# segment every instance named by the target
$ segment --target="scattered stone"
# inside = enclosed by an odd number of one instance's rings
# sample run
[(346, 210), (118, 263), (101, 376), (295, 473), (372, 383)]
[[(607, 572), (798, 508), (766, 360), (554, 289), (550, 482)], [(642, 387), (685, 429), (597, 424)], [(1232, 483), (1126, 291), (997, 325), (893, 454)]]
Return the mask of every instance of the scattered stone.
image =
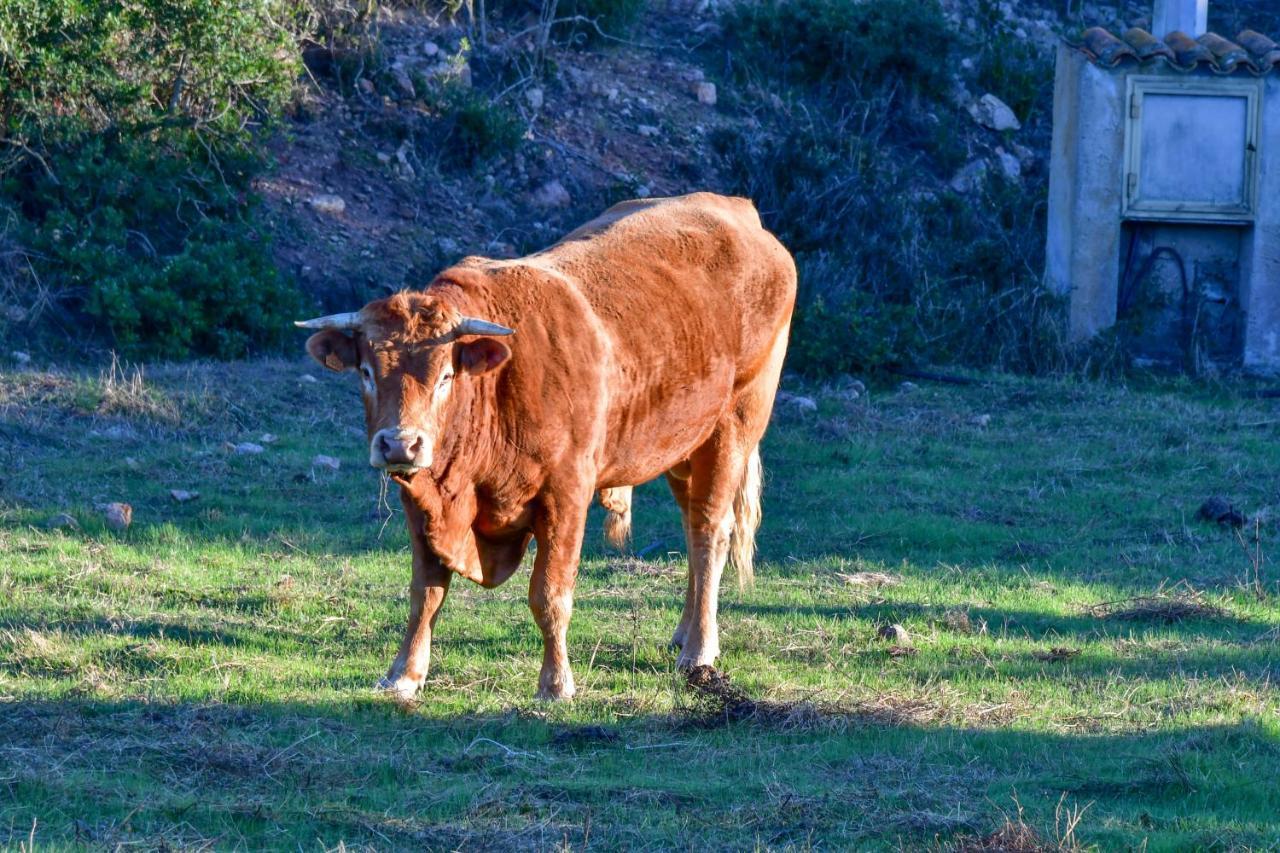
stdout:
[(717, 90), (715, 84), (707, 81), (703, 81), (695, 84), (695, 95), (699, 103), (706, 106), (715, 106), (717, 102)]
[(16, 350), (12, 352), (12, 357), (17, 364), (25, 366), (29, 364), (32, 359), (28, 352)]
[(648, 198), (651, 194), (651, 188), (647, 185), (640, 185), (635, 190), (635, 196), (641, 199)]
[(1001, 147), (997, 147), (996, 153), (1001, 169), (1007, 179), (1016, 181), (1020, 179), (1022, 171), (1021, 162), (1016, 156), (1006, 151)]
[(559, 180), (554, 179), (544, 184), (533, 193), (532, 201), (535, 205), (545, 208), (566, 207), (571, 204), (572, 200), (571, 196)]
[(325, 468), (337, 472), (340, 468), (340, 460), (334, 457), (322, 454), (318, 454), (313, 459), (311, 464), (313, 468)]
[(1234, 507), (1224, 496), (1213, 496), (1206, 500), (1197, 511), (1195, 519), (1237, 528), (1243, 527), (1246, 520), (1244, 514)]
[(385, 152), (377, 152), (376, 158), (381, 165), (389, 165), (392, 160), (392, 155)]
[(980, 414), (971, 418), (970, 423), (977, 427), (984, 428), (988, 427), (990, 425), (992, 417), (990, 414)]
[(605, 90), (605, 95), (608, 101), (612, 103), (616, 103), (619, 100), (620, 94), (618, 87), (610, 87)]
[(542, 108), (544, 101), (544, 90), (537, 87), (533, 87), (526, 90), (524, 94), (526, 101), (532, 109), (537, 110)]
[(342, 197), (334, 194), (323, 193), (313, 196), (309, 201), (310, 206), (319, 213), (330, 215), (340, 215), (345, 211), (346, 203)]
[(263, 433), (259, 438), (259, 442), (264, 445), (269, 445), (274, 443), (279, 439), (275, 434), (267, 433)]
[(898, 387), (898, 391), (905, 393), (915, 392), (919, 387), (914, 382), (908, 381), (903, 381)]
[(406, 99), (412, 99), (416, 97), (416, 93), (413, 82), (408, 73), (401, 68), (393, 67), (391, 70), (391, 74), (400, 95)]
[(816, 412), (818, 407), (816, 401), (808, 397), (793, 394), (783, 391), (778, 391), (776, 395), (776, 402), (774, 406), (779, 407), (789, 408), (801, 413)]
[(985, 159), (975, 159), (960, 169), (953, 177), (949, 183), (950, 188), (956, 192), (964, 194), (969, 193), (981, 187), (986, 178), (989, 166)]
[(851, 402), (856, 401), (866, 393), (866, 388), (864, 383), (847, 374), (836, 377), (831, 385), (829, 393), (833, 397)]
[(428, 57), (436, 57), (441, 51), (439, 45), (432, 41), (428, 40), (422, 44), (422, 53)]
[(22, 323), (27, 319), (28, 313), (25, 309), (17, 305), (9, 305), (5, 311), (5, 315), (8, 320), (13, 323)]
[(198, 499), (200, 495), (199, 492), (188, 491), (181, 489), (173, 489), (169, 491), (172, 499), (179, 503), (186, 503)]
[(300, 382), (309, 384), (313, 384), (318, 383), (318, 379), (314, 376), (310, 374), (302, 374), (299, 379)]
[(375, 93), (375, 87), (372, 81), (367, 78), (361, 78), (357, 84), (358, 88), (363, 94), (372, 95)]
[(251, 442), (242, 442), (231, 446), (235, 453), (241, 455), (257, 455), (264, 452), (264, 447), (259, 444)]
[(64, 529), (79, 530), (79, 525), (76, 519), (68, 513), (57, 513), (45, 522), (45, 526), (50, 529)]
[(911, 637), (905, 628), (901, 624), (896, 624), (885, 625), (880, 627), (877, 632), (877, 639), (891, 642), (898, 646), (910, 646), (911, 642)]
[(1021, 125), (1010, 107), (992, 93), (986, 93), (969, 107), (969, 112), (974, 121), (983, 126), (998, 131), (1019, 130)]
[(409, 143), (406, 139), (398, 148), (395, 153), (395, 157), (397, 162), (396, 171), (399, 177), (404, 180), (409, 181), (413, 180), (416, 174), (408, 159)]
[(454, 255), (458, 253), (460, 249), (459, 244), (451, 238), (447, 237), (440, 237), (436, 242), (437, 247), (440, 252), (449, 255)]
[(116, 531), (122, 531), (131, 526), (133, 510), (130, 504), (119, 502), (112, 502), (105, 507), (104, 516), (107, 526)]
[(657, 126), (649, 125), (639, 125), (637, 129), (640, 135), (646, 137), (654, 137), (656, 136), (661, 132)]

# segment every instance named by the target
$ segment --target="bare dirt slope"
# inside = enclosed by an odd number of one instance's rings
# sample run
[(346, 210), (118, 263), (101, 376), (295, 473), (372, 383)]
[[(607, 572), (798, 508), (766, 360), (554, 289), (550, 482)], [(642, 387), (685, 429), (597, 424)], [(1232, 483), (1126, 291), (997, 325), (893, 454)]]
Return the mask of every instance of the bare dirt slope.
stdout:
[[(436, 270), (467, 254), (513, 256), (546, 245), (604, 207), (623, 198), (725, 188), (708, 141), (714, 130), (730, 120), (697, 89), (706, 77), (697, 61), (698, 33), (715, 25), (692, 11), (679, 21), (653, 13), (626, 42), (594, 43), (590, 49), (551, 45), (541, 78), (520, 77), (500, 89), (481, 77), (490, 67), (511, 62), (502, 52), (526, 51), (531, 37), (489, 29), (487, 50), (468, 52), (464, 27), (412, 8), (381, 12), (376, 48), (352, 86), (318, 73), (289, 125), (271, 144), (276, 168), (258, 183), (276, 233), (279, 260), (325, 308), (346, 307), (392, 289), (425, 283)], [(420, 90), (433, 86), (433, 73), (473, 83), (489, 108), (518, 122), (523, 138), (510, 150), (461, 166), (449, 164), (450, 129), (432, 121), (433, 106)]]

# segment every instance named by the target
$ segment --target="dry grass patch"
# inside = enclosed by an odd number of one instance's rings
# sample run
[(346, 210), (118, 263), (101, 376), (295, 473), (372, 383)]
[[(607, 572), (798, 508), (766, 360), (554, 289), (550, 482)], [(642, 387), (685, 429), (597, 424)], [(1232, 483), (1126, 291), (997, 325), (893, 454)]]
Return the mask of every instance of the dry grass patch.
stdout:
[(1005, 812), (1003, 824), (986, 836), (963, 838), (953, 845), (947, 845), (942, 849), (956, 853), (1080, 853), (1086, 849), (1075, 835), (1089, 805), (1082, 807), (1068, 804), (1065, 792), (1057, 803), (1054, 815), (1054, 837), (1050, 841), (1026, 822), (1023, 807), (1015, 798), (1016, 812), (1011, 815)]
[(1140, 621), (1173, 624), (1188, 620), (1230, 619), (1232, 614), (1224, 608), (1206, 600), (1203, 593), (1184, 584), (1166, 591), (1158, 590), (1154, 595), (1138, 596), (1100, 603), (1087, 608), (1090, 615), (1100, 618), (1127, 621)]
[(877, 589), (883, 587), (899, 586), (902, 582), (899, 577), (882, 572), (870, 571), (863, 571), (852, 573), (843, 573), (837, 572), (836, 576), (840, 578), (848, 585), (861, 588)]

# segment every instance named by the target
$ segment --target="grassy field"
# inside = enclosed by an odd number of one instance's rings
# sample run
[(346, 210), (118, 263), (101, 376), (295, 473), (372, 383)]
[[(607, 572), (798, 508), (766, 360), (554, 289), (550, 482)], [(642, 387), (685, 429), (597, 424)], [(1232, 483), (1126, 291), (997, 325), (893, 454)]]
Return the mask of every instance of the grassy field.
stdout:
[[(726, 698), (685, 686), (665, 645), (679, 615), (684, 565), (677, 512), (660, 483), (637, 492), (635, 557), (605, 553), (594, 517), (569, 641), (581, 694), (571, 703), (547, 707), (532, 700), (541, 652), (520, 576), (495, 592), (457, 582), (440, 620), (432, 674), (416, 707), (399, 708), (370, 689), (393, 655), (405, 617), (409, 554), (397, 502), (365, 464), (355, 384), (296, 361), (76, 374), (0, 373), (0, 843), (47, 849), (89, 847), (523, 849), (1280, 849), (1280, 602), (1272, 563), (1280, 504), (1280, 409), (1232, 388), (1098, 385), (992, 377), (973, 387), (883, 388), (853, 401), (813, 388), (819, 411), (779, 415), (766, 443), (767, 490), (757, 587), (741, 595), (727, 582), (722, 613), (723, 669), (735, 686)], [(1241, 532), (1193, 518), (1209, 495), (1226, 495), (1251, 520)], [(114, 500), (133, 504), (132, 528), (107, 530), (99, 507)], [(890, 622), (905, 627), (910, 641), (876, 636)], [(340, 458), (340, 471), (312, 464), (318, 452)], [(248, 440), (266, 448), (251, 456), (227, 448)], [(169, 497), (171, 488), (200, 492), (186, 504)], [(62, 512), (78, 526), (49, 525)]]

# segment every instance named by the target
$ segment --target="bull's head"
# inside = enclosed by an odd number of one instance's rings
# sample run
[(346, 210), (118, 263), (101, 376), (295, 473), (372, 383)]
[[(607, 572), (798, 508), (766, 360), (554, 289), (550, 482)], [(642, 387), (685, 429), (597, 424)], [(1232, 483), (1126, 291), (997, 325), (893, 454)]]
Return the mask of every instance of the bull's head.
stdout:
[(402, 293), (368, 304), (358, 312), (339, 314), (296, 322), (296, 326), (317, 331), (306, 341), (307, 352), (319, 363), (334, 371), (357, 370), (360, 376), (372, 466), (405, 476), (430, 467), (447, 426), (470, 389), (459, 387), (458, 376), (465, 381), (497, 369), (512, 355), (508, 346), (495, 338), (513, 334), (514, 329), (460, 314), (424, 294)]

